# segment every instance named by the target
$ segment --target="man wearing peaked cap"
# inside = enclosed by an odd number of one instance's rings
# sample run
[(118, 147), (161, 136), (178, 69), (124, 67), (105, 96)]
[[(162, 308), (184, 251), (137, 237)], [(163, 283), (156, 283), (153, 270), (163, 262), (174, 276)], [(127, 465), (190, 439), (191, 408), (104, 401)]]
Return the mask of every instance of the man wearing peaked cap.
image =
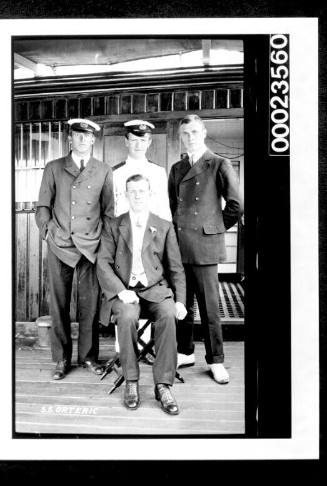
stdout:
[(131, 176), (137, 174), (143, 174), (149, 179), (151, 188), (150, 210), (155, 214), (167, 220), (171, 221), (171, 215), (169, 203), (167, 187), (168, 183), (165, 169), (156, 163), (148, 160), (146, 154), (152, 142), (152, 130), (156, 129), (152, 123), (144, 120), (136, 119), (125, 122), (124, 126), (126, 130), (125, 137), (125, 142), (128, 152), (126, 160), (113, 167), (113, 178), (115, 201), (115, 217), (120, 215), (128, 210), (128, 202), (125, 196), (126, 186), (126, 180)]
[(101, 130), (99, 126), (91, 120), (77, 118), (68, 121), (70, 132), (68, 138), (72, 150), (68, 155), (47, 163), (44, 170), (37, 204), (36, 221), (43, 239), (47, 241), (50, 296), (50, 311), (52, 319), (51, 334), (51, 345), (52, 357), (56, 364), (53, 379), (63, 379), (71, 367), (72, 347), (70, 320), (70, 307), (72, 283), (75, 270), (77, 275), (79, 336), (78, 343), (78, 363), (96, 374), (101, 374), (103, 370), (97, 361), (99, 349), (98, 324), (98, 310), (99, 286), (95, 270), (96, 255), (104, 222), (113, 216), (113, 196), (112, 171), (110, 167), (92, 156), (92, 149), (95, 139), (95, 133)]
[(73, 119), (69, 119), (67, 123), (72, 131), (79, 132), (85, 132), (94, 134), (95, 132), (99, 132), (100, 130), (100, 126), (96, 123), (90, 120), (84, 119), (77, 118)]
[(141, 120), (130, 120), (132, 121), (125, 122), (124, 125), (129, 133), (132, 133), (137, 136), (142, 136), (146, 133), (152, 133), (152, 129), (156, 128), (153, 124), (147, 121)]

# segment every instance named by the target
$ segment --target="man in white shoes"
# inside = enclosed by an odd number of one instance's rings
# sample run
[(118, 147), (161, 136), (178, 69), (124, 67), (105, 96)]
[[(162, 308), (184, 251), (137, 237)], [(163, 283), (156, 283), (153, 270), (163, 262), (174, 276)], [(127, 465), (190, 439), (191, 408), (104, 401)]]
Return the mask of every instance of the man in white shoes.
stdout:
[(138, 174), (128, 178), (126, 182), (126, 196), (130, 207), (129, 211), (111, 220), (102, 235), (97, 260), (97, 273), (102, 290), (107, 303), (107, 311), (117, 325), (121, 365), (126, 383), (124, 397), (124, 406), (131, 410), (137, 409), (140, 403), (139, 390), (139, 368), (137, 348), (137, 331), (139, 318), (144, 311), (153, 320), (156, 357), (152, 368), (155, 387), (155, 397), (161, 404), (163, 411), (171, 415), (178, 415), (179, 408), (170, 390), (175, 378), (177, 362), (176, 319), (184, 319), (186, 312), (185, 304), (186, 296), (185, 276), (175, 232), (172, 223), (160, 218), (149, 211), (150, 191), (149, 180), (142, 175)]
[[(239, 191), (237, 177), (230, 161), (214, 154), (205, 145), (206, 130), (203, 121), (196, 115), (187, 115), (180, 123), (180, 134), (187, 151), (187, 156), (173, 165), (170, 172), (168, 185), (171, 210), (183, 261), (187, 287), (187, 315), (183, 322), (179, 322), (177, 329), (178, 355), (178, 367), (193, 365), (195, 361), (193, 336), (194, 314), (194, 295), (196, 295), (199, 308), (206, 352), (205, 358), (214, 379), (220, 384), (229, 383), (229, 376), (224, 366), (223, 338), (219, 313), (219, 288), (217, 270), (217, 264), (225, 259), (226, 255), (224, 233), (238, 221), (242, 214), (242, 203)], [(227, 203), (222, 210), (222, 197)]]

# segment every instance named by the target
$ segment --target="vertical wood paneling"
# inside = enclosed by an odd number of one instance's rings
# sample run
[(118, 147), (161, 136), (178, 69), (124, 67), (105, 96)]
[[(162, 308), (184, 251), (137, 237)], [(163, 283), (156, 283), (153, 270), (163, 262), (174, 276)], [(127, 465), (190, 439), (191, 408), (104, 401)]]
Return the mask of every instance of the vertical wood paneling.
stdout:
[(29, 235), (28, 262), (29, 274), (27, 283), (28, 283), (29, 294), (28, 311), (29, 321), (34, 321), (39, 315), (39, 284), (38, 286), (39, 278), (39, 231), (36, 225), (34, 213), (29, 213), (26, 215), (29, 222)]
[(167, 169), (166, 164), (166, 138), (167, 138), (166, 134), (152, 134), (152, 142), (147, 152), (147, 158), (152, 161)]
[(105, 136), (104, 145), (104, 155), (103, 160), (107, 163), (112, 167), (126, 159), (127, 153), (127, 149), (124, 142), (124, 136), (118, 135), (111, 135), (109, 136)]
[(16, 217), (16, 320), (24, 321), (26, 317), (26, 275), (27, 261), (26, 257), (27, 237), (27, 220), (25, 214), (17, 214)]
[(180, 159), (180, 139), (178, 131), (179, 120), (170, 120), (167, 125), (167, 170), (168, 176), (172, 165)]

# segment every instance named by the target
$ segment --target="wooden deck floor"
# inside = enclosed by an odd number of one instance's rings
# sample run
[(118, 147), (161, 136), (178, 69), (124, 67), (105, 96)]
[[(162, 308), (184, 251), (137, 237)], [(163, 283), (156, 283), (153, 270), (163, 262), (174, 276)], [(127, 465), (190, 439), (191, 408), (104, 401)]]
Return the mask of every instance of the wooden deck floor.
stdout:
[[(114, 371), (102, 381), (96, 376), (84, 369), (75, 366), (65, 379), (58, 382), (52, 380), (51, 375), (53, 368), (49, 348), (29, 347), (16, 349), (15, 418), (15, 433), (23, 433), (72, 435), (143, 436), (195, 436), (243, 434), (245, 429), (244, 410), (244, 357), (243, 342), (225, 342), (225, 365), (230, 374), (230, 384), (220, 385), (214, 382), (206, 369), (203, 342), (196, 342), (196, 366), (179, 370), (186, 382), (182, 383), (176, 380), (173, 391), (180, 407), (180, 414), (176, 416), (169, 416), (162, 411), (154, 398), (151, 366), (141, 364), (140, 390), (141, 396), (141, 407), (135, 411), (129, 411), (123, 406), (122, 399), (124, 384), (111, 395), (106, 394), (116, 377)], [(100, 348), (100, 361), (105, 361), (114, 354), (114, 338), (102, 338)], [(77, 361), (75, 355), (72, 363)]]

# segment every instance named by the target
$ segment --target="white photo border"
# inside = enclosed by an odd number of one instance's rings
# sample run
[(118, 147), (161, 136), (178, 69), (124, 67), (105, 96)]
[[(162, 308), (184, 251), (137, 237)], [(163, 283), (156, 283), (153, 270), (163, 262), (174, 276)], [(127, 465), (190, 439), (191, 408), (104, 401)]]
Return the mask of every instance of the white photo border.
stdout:
[[(3, 348), (0, 357), (1, 381), (0, 419), (0, 460), (154, 460), (158, 459), (173, 460), (280, 459), (315, 459), (319, 457), (319, 310), (318, 221), (318, 18), (255, 18), (147, 19), (32, 19), (0, 20), (0, 38), (2, 53), (1, 91), (3, 95), (0, 128), (4, 143), (2, 149), (2, 178), (4, 182), (1, 192), (2, 223), (5, 229), (1, 242), (2, 265), (1, 292), (3, 324), (1, 328)], [(74, 440), (73, 448), (70, 439), (12, 439), (12, 377), (8, 364), (12, 362), (12, 301), (10, 280), (12, 276), (11, 259), (13, 244), (11, 240), (12, 229), (11, 186), (12, 174), (11, 119), (12, 115), (11, 98), (11, 36), (56, 35), (79, 36), (120, 35), (199, 35), (290, 34), (290, 55), (291, 101), (290, 114), (291, 146), (290, 168), (291, 188), (291, 306), (292, 412), (292, 438), (288, 439), (199, 439), (195, 438), (157, 439), (92, 439)]]

